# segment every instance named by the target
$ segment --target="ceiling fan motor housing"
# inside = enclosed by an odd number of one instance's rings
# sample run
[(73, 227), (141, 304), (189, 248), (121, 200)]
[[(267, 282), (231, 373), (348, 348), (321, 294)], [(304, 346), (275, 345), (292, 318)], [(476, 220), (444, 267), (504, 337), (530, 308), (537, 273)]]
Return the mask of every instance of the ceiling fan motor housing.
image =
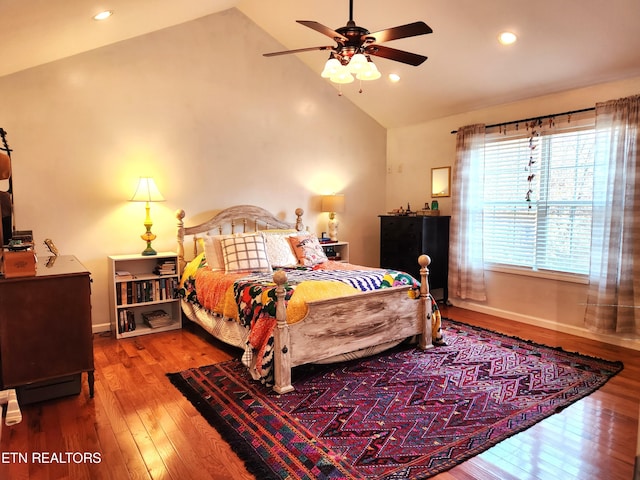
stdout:
[(366, 53), (365, 50), (367, 45), (375, 40), (375, 38), (366, 36), (370, 34), (369, 30), (362, 27), (357, 26), (351, 19), (346, 26), (334, 30), (345, 38), (335, 37), (334, 39), (337, 44), (335, 51), (336, 56), (344, 65), (348, 64), (352, 56), (358, 53)]

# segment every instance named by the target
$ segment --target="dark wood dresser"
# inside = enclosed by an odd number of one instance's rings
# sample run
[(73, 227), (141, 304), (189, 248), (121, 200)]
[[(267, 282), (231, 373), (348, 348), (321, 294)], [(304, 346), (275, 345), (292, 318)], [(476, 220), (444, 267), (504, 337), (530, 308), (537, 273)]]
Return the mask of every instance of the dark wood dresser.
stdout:
[(66, 255), (55, 257), (40, 257), (38, 263), (35, 277), (0, 278), (0, 345), (1, 383), (4, 388), (16, 388), (20, 403), (30, 403), (51, 398), (79, 393), (82, 373), (87, 371), (90, 395), (93, 396), (94, 384), (94, 367), (91, 310), (91, 282), (90, 273), (75, 257)]
[(418, 256), (424, 253), (430, 256), (431, 262), (429, 269), (429, 284), (431, 290), (442, 289), (443, 293), (441, 297), (434, 292), (434, 297), (440, 300), (448, 301), (448, 270), (449, 248), (449, 232), (450, 216), (404, 216), (382, 215), (380, 219), (380, 267), (404, 271), (419, 279), (419, 271)]

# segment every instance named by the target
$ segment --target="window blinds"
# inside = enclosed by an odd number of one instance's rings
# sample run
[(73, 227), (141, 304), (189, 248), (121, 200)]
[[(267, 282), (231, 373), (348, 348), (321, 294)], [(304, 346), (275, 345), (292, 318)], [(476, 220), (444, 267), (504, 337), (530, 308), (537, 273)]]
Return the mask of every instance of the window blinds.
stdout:
[[(589, 271), (594, 157), (594, 125), (589, 125), (541, 132), (539, 136), (530, 136), (526, 133), (515, 135), (488, 135), (486, 140), (484, 178), (485, 190), (483, 202), (484, 242), (484, 260), (488, 262), (530, 268), (534, 270), (548, 270), (581, 274), (585, 274)], [(527, 193), (531, 187), (530, 201), (526, 201)]]

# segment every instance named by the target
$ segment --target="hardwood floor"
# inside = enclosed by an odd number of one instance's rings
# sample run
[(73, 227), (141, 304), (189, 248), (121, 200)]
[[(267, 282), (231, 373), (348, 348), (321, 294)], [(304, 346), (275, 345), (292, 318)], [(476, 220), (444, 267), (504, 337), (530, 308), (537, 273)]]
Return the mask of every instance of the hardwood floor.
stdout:
[[(84, 377), (82, 394), (22, 407), (23, 422), (13, 427), (4, 426), (0, 444), (0, 479), (206, 479), (252, 479), (250, 475), (228, 445), (184, 397), (167, 380), (166, 373), (227, 360), (236, 354), (235, 350), (216, 341), (197, 328), (189, 327), (182, 330), (121, 340), (102, 335), (95, 335), (95, 397), (90, 399)], [(567, 350), (624, 362), (625, 369), (598, 391), (529, 429), (516, 435), (468, 461), (434, 478), (441, 480), (496, 479), (632, 479), (637, 442), (640, 381), (640, 352), (452, 307), (443, 307), (443, 314), (454, 319)], [(40, 461), (32, 461), (34, 453), (40, 456)], [(76, 463), (85, 454), (89, 459)]]

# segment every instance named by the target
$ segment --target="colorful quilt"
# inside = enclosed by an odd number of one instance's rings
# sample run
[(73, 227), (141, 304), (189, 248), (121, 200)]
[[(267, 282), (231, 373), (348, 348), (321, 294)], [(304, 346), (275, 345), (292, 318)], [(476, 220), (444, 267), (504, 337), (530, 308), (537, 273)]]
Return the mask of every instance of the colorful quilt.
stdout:
[[(220, 271), (212, 271), (201, 258), (196, 258), (185, 270), (179, 292), (181, 297), (214, 314), (227, 319), (232, 319), (249, 329), (247, 351), (249, 355), (243, 356), (243, 362), (249, 367), (253, 377), (268, 385), (273, 384), (273, 330), (276, 324), (276, 306), (275, 285), (272, 274), (262, 273), (227, 274)], [(327, 262), (311, 267), (286, 268), (288, 281), (285, 285), (285, 301), (287, 312), (287, 322), (291, 324), (303, 319), (307, 312), (306, 302), (356, 294), (362, 292), (397, 286), (410, 286), (409, 295), (417, 299), (420, 285), (416, 279), (406, 273), (388, 269), (376, 269), (335, 262)]]

